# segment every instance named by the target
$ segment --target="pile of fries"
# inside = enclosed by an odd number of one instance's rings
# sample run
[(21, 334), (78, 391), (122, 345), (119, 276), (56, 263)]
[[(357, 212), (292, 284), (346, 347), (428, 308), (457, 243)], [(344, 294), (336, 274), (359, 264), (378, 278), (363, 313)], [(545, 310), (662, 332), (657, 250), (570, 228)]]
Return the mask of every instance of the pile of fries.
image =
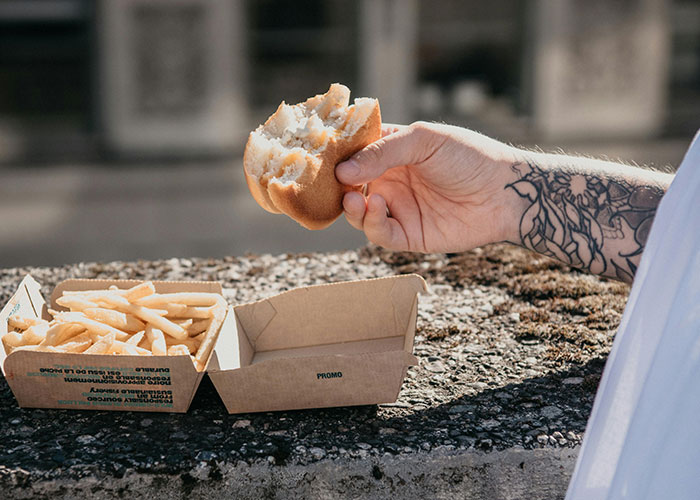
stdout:
[(197, 369), (201, 371), (212, 349), (226, 314), (227, 306), (225, 299), (217, 293), (188, 292), (157, 294), (153, 283), (148, 281), (127, 289), (119, 289), (114, 286), (104, 290), (66, 291), (55, 302), (68, 311), (48, 310), (53, 318), (50, 322), (39, 318), (28, 318), (15, 315), (8, 318), (8, 332), (1, 338), (7, 354), (17, 350), (26, 350), (69, 353), (146, 355), (190, 355)]

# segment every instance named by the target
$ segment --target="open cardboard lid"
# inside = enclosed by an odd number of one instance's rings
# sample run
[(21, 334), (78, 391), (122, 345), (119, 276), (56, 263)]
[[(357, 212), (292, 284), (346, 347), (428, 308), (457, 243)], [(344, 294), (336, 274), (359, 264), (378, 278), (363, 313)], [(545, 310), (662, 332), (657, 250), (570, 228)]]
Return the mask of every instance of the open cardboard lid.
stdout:
[(208, 369), (209, 375), (230, 412), (259, 411), (376, 403), (394, 401), (397, 397), (407, 366), (418, 363), (412, 353), (417, 311), (417, 294), (426, 290), (425, 281), (417, 274), (297, 288), (257, 302), (236, 306), (228, 327), (223, 329)]
[[(205, 371), (197, 372), (189, 356), (153, 356), (99, 355), (21, 351), (6, 355), (4, 348), (0, 348), (0, 363), (4, 374), (21, 407), (100, 409), (181, 412), (186, 412)], [(13, 314), (50, 319), (47, 305), (42, 295), (39, 283), (27, 275), (0, 314), (0, 336), (7, 332), (7, 319)], [(51, 295), (51, 309), (63, 309), (54, 302), (65, 290), (105, 289), (112, 285), (126, 289), (143, 281), (137, 280), (95, 280), (71, 279), (59, 283)], [(189, 291), (222, 293), (221, 284), (216, 282), (176, 282), (152, 281), (158, 293)]]

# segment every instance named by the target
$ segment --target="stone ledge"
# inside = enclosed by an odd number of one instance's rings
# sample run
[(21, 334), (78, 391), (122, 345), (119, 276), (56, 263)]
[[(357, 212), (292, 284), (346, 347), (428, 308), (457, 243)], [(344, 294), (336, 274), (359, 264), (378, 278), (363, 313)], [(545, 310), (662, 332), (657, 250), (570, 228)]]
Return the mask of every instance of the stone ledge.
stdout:
[[(0, 269), (0, 300), (4, 303), (27, 271), (36, 277), (47, 293), (64, 278), (208, 279), (221, 281), (232, 304), (256, 300), (293, 287), (414, 272), (427, 278), (432, 294), (420, 298), (415, 349), (420, 364), (410, 369), (396, 404), (239, 415), (228, 415), (210, 381), (205, 377), (187, 414), (19, 409), (4, 379), (0, 379), (0, 487), (16, 496), (55, 484), (52, 497), (78, 497), (68, 486), (95, 477), (101, 485), (124, 485), (124, 477), (140, 478), (138, 484), (166, 485), (178, 497), (184, 484), (198, 486), (194, 479), (206, 471), (208, 485), (225, 476), (233, 492), (242, 470), (251, 476), (251, 491), (273, 491), (293, 471), (326, 471), (333, 478), (356, 476), (358, 483), (369, 481), (377, 496), (388, 494), (391, 481), (370, 480), (367, 471), (378, 465), (377, 476), (391, 478), (397, 488), (402, 470), (417, 470), (432, 463), (427, 482), (434, 491), (465, 491), (473, 498), (518, 498), (517, 491), (542, 491), (541, 498), (563, 498), (574, 456), (586, 424), (602, 369), (627, 297), (627, 286), (575, 272), (549, 259), (506, 245), (495, 245), (463, 254), (427, 255), (388, 252), (373, 248), (327, 254), (253, 255), (223, 259), (175, 259), (151, 262), (84, 263), (56, 268)], [(509, 456), (522, 456), (528, 470), (541, 470), (540, 480), (504, 466)], [(455, 487), (459, 476), (481, 478), (472, 489), (468, 480)], [(353, 481), (346, 481), (344, 496), (365, 496), (353, 493)], [(441, 466), (457, 472), (454, 478), (437, 472)]]
[(14, 478), (15, 485), (10, 497), (18, 499), (65, 498), (92, 498), (96, 500), (118, 498), (144, 499), (153, 498), (187, 498), (210, 499), (229, 498), (257, 500), (261, 498), (314, 499), (358, 498), (445, 499), (461, 498), (474, 499), (530, 499), (551, 500), (563, 498), (579, 449), (511, 449), (488, 453), (472, 451), (446, 452), (438, 450), (399, 457), (387, 455), (366, 460), (351, 459), (325, 460), (306, 465), (276, 466), (264, 463), (202, 463), (185, 475), (164, 475), (130, 472), (121, 477), (97, 475), (79, 479), (59, 479), (30, 482), (23, 481), (21, 474)]

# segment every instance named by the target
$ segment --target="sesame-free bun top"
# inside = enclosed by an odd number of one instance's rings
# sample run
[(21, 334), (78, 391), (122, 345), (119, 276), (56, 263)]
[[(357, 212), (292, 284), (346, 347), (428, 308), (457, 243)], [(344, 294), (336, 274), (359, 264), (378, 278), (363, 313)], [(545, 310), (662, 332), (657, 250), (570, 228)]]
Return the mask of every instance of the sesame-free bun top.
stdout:
[(314, 96), (302, 103), (291, 105), (282, 102), (275, 113), (250, 134), (244, 153), (244, 170), (247, 183), (252, 195), (261, 207), (272, 213), (284, 213), (308, 229), (325, 229), (343, 212), (342, 201), (344, 193), (354, 188), (340, 184), (335, 177), (335, 166), (369, 144), (381, 138), (381, 120), (378, 100), (370, 98), (356, 98), (353, 105), (349, 105), (350, 90), (342, 84), (333, 83), (327, 93)]

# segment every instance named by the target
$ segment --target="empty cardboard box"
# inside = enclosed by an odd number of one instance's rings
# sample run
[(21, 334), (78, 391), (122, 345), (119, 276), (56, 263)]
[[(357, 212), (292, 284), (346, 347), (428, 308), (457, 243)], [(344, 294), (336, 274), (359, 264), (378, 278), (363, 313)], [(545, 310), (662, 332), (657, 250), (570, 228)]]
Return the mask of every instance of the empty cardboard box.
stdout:
[(417, 294), (425, 289), (425, 282), (417, 274), (299, 288), (256, 302), (235, 307), (231, 326), (223, 329), (207, 371), (229, 413), (251, 412), (386, 403), (396, 400), (408, 366), (418, 364), (412, 353), (417, 313)]

